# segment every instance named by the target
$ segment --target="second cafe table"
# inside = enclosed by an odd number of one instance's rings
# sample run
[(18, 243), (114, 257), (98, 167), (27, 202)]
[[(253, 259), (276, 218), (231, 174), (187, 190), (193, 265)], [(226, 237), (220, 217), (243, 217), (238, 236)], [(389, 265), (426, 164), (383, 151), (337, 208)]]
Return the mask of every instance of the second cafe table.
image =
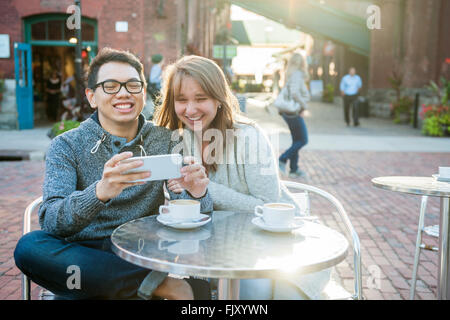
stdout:
[(156, 221), (156, 216), (151, 216), (131, 221), (117, 228), (112, 235), (113, 251), (119, 256), (129, 262), (149, 269), (181, 275), (214, 278), (219, 278), (218, 299), (239, 299), (239, 279), (252, 278), (271, 278), (290, 277), (319, 271), (335, 265), (342, 261), (346, 256), (349, 244), (343, 235), (327, 227), (316, 223), (305, 221), (302, 227), (287, 233), (273, 233), (259, 229), (250, 221), (256, 216), (247, 212), (214, 211), (212, 215), (212, 221), (206, 225), (196, 229), (186, 230), (177, 230), (163, 225)]
[(439, 300), (450, 300), (450, 264), (448, 260), (450, 256), (450, 243), (449, 230), (450, 208), (450, 183), (438, 181), (433, 177), (390, 176), (385, 177), (379, 177), (372, 179), (372, 184), (376, 187), (386, 190), (417, 195), (425, 195), (429, 196), (440, 197), (440, 208), (439, 241), (439, 259), (438, 290), (437, 294)]

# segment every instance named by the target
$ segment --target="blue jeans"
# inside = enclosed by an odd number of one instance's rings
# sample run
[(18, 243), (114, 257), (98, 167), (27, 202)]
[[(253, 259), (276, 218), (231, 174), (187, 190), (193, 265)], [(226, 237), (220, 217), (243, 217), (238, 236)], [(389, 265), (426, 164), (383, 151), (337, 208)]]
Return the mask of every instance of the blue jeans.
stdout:
[[(61, 238), (43, 231), (33, 231), (23, 236), (19, 241), (14, 252), (14, 256), (17, 267), (34, 282), (57, 295), (67, 299), (130, 299), (137, 298), (136, 293), (141, 283), (151, 270), (143, 268), (127, 262), (114, 254), (111, 250), (111, 243), (110, 238), (96, 240), (69, 242)], [(73, 280), (76, 272), (68, 266), (75, 266), (79, 268), (80, 288), (73, 288), (76, 281)]]
[(286, 122), (290, 130), (292, 139), (292, 143), (291, 147), (284, 152), (279, 158), (279, 161), (285, 163), (290, 159), (290, 171), (294, 172), (298, 170), (298, 161), (299, 157), (298, 153), (300, 149), (308, 143), (308, 135), (306, 125), (304, 120), (301, 116), (295, 115), (293, 116), (282, 113), (281, 115)]

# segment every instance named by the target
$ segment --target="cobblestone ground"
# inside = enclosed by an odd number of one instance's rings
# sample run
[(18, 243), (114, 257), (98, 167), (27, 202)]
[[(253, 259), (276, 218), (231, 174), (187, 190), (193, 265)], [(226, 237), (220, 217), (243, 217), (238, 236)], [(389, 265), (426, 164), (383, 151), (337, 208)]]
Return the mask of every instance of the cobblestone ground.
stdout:
[[(404, 153), (382, 152), (320, 151), (303, 150), (301, 154), (300, 166), (307, 172), (308, 178), (295, 181), (313, 185), (323, 189), (337, 197), (343, 204), (361, 240), (363, 272), (363, 284), (364, 296), (368, 299), (408, 299), (420, 202), (420, 197), (381, 190), (373, 187), (370, 181), (376, 176), (404, 175), (430, 176), (439, 165), (449, 161), (449, 153)], [(20, 162), (0, 162), (0, 241), (0, 299), (21, 299), (20, 279), (21, 275), (14, 263), (13, 252), (16, 244), (21, 235), (23, 214), (26, 205), (41, 194), (41, 188), (43, 181), (44, 161), (22, 161)], [(437, 270), (438, 254), (423, 250), (418, 276), (417, 291), (417, 299), (436, 299)], [(326, 225), (344, 232), (343, 223), (335, 218), (330, 207), (323, 200), (312, 198), (311, 203), (312, 214), (320, 216)], [(348, 257), (337, 268), (337, 272), (346, 290), (353, 291), (353, 256), (350, 251)], [(428, 208), (428, 224), (437, 224), (439, 219), (439, 203), (437, 198), (430, 198)], [(32, 296), (36, 299), (39, 288), (33, 285)], [(426, 238), (427, 243), (437, 245), (437, 240)]]

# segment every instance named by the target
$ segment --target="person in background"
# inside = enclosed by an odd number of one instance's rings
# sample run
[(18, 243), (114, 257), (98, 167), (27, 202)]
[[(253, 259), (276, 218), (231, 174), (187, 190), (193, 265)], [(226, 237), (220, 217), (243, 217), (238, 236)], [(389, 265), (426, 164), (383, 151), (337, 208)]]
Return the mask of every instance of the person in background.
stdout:
[(151, 59), (153, 64), (151, 68), (149, 79), (149, 93), (154, 104), (156, 104), (156, 99), (159, 95), (161, 87), (162, 79), (162, 72), (163, 56), (160, 54), (154, 54)]
[(306, 124), (303, 118), (303, 113), (307, 107), (306, 103), (310, 98), (308, 88), (307, 90), (305, 82), (309, 79), (308, 70), (305, 57), (299, 53), (294, 53), (288, 61), (285, 74), (285, 86), (288, 86), (290, 98), (300, 104), (300, 110), (295, 113), (291, 113), (281, 112), (280, 114), (287, 124), (291, 134), (292, 140), (292, 144), (279, 158), (279, 168), (282, 173), (286, 172), (287, 161), (290, 161), (289, 166), (290, 168), (289, 177), (294, 178), (305, 177), (306, 173), (298, 168), (299, 154), (300, 149), (308, 143), (308, 136)]
[(343, 98), (344, 110), (344, 118), (347, 126), (350, 126), (350, 108), (351, 106), (352, 113), (353, 123), (355, 127), (359, 126), (358, 111), (357, 99), (362, 87), (362, 81), (360, 77), (356, 73), (356, 69), (353, 67), (351, 67), (348, 74), (343, 77), (340, 83), (340, 88), (341, 94)]
[(58, 75), (57, 70), (52, 70), (50, 77), (47, 81), (46, 87), (47, 97), (47, 116), (50, 121), (58, 121), (58, 116), (60, 105), (61, 83), (61, 79)]

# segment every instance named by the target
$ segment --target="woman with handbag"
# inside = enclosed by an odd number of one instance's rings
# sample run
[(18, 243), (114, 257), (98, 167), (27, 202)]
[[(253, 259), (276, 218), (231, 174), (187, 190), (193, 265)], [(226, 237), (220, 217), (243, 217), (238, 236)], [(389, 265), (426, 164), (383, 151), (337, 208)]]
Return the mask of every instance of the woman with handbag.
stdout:
[(286, 122), (291, 133), (292, 141), (291, 147), (284, 152), (279, 158), (279, 168), (282, 173), (286, 173), (286, 169), (287, 161), (290, 160), (290, 166), (289, 177), (294, 178), (305, 177), (306, 173), (298, 168), (299, 150), (308, 143), (308, 135), (306, 125), (302, 115), (306, 107), (306, 103), (310, 98), (309, 92), (305, 83), (308, 79), (307, 64), (305, 59), (300, 53), (294, 53), (288, 62), (285, 76), (286, 82), (282, 91), (274, 104), (278, 108), (279, 113)]

